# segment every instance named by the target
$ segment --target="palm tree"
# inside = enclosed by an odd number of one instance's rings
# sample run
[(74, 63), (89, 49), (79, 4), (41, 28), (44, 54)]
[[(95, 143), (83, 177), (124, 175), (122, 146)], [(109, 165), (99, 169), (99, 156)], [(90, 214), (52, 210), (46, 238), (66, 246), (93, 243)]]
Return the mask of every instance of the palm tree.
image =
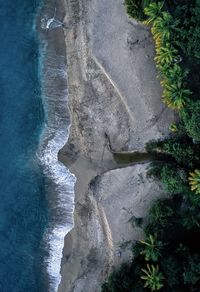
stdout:
[(157, 18), (158, 17), (162, 15), (163, 5), (164, 7), (164, 2), (160, 2), (156, 3), (155, 2), (151, 3), (148, 7), (144, 8), (144, 12), (145, 14), (148, 18), (145, 22), (144, 20), (144, 24), (148, 25), (153, 23)]
[(145, 245), (145, 249), (140, 253), (145, 256), (145, 260), (148, 261), (152, 260), (153, 261), (157, 261), (161, 255), (161, 249), (162, 249), (164, 245), (161, 241), (157, 241), (156, 238), (156, 236), (150, 235), (149, 236), (146, 240), (146, 241), (141, 240), (140, 242)]
[(156, 48), (156, 57), (154, 58), (157, 63), (163, 65), (167, 64), (171, 64), (177, 55), (178, 51), (169, 44), (171, 43), (166, 43), (165, 46), (159, 47)]
[(157, 291), (161, 289), (164, 285), (163, 286), (162, 280), (164, 279), (163, 274), (159, 271), (159, 267), (157, 264), (156, 266), (147, 264), (147, 269), (142, 269), (145, 275), (141, 276), (141, 280), (142, 279), (146, 281), (144, 287), (145, 288), (150, 288), (152, 292), (153, 291)]
[[(174, 63), (172, 66), (165, 68), (164, 67), (162, 73), (164, 74), (166, 78), (162, 83), (163, 86), (166, 83), (182, 83), (186, 78), (188, 74), (188, 72), (187, 70), (183, 70), (178, 64)], [(165, 69), (167, 70), (164, 70)]]
[(161, 17), (157, 17), (154, 22), (151, 30), (155, 40), (160, 39), (162, 39), (162, 42), (170, 40), (171, 30), (172, 25), (174, 25), (173, 17), (167, 12), (163, 12)]
[(174, 83), (170, 84), (168, 80), (165, 81), (161, 83), (164, 85), (163, 95), (163, 99), (166, 104), (171, 108), (180, 110), (181, 109), (185, 106), (186, 101), (187, 101), (189, 96), (191, 95), (191, 91), (188, 89), (183, 88), (182, 84), (181, 82), (177, 83)]
[(196, 194), (200, 194), (200, 170), (196, 169), (197, 170), (193, 170), (195, 171), (193, 172), (188, 173), (190, 174), (190, 177), (187, 179), (189, 179), (189, 183), (191, 187), (192, 192), (193, 191), (195, 191)]
[(152, 0), (142, 0), (142, 5), (143, 9), (149, 6)]
[(163, 75), (167, 81), (168, 78), (167, 77), (169, 73), (170, 67), (171, 69), (171, 64), (162, 64), (162, 65), (158, 63), (157, 62), (156, 67), (157, 67), (159, 72), (161, 76), (159, 77), (163, 78)]

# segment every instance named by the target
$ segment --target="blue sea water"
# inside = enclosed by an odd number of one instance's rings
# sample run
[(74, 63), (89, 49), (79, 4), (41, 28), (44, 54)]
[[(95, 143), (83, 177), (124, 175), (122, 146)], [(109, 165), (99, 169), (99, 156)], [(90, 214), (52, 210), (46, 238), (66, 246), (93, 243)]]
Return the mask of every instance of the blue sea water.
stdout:
[(59, 27), (46, 32), (46, 23), (54, 14), (61, 1), (47, 0), (0, 0), (0, 17), (1, 21), (0, 28), (0, 120), (0, 292), (51, 292), (57, 290), (60, 280), (60, 265), (65, 234), (73, 227), (74, 195), (74, 188), (75, 178), (63, 164), (58, 161), (58, 152), (66, 143), (69, 135), (70, 119), (68, 105), (68, 99), (65, 46), (63, 28)]
[(0, 292), (38, 292), (47, 291), (46, 280), (43, 270), (44, 262), (43, 260), (44, 252), (42, 248), (42, 240), (45, 229), (48, 223), (48, 216), (47, 203), (43, 171), (40, 165), (36, 154), (43, 125), (44, 116), (41, 98), (41, 90), (40, 81), (38, 77), (38, 61), (39, 53), (37, 37), (34, 27), (34, 21), (40, 1), (32, 0), (0, 0), (0, 17), (1, 21), (0, 28), (0, 67), (1, 71), (0, 76)]

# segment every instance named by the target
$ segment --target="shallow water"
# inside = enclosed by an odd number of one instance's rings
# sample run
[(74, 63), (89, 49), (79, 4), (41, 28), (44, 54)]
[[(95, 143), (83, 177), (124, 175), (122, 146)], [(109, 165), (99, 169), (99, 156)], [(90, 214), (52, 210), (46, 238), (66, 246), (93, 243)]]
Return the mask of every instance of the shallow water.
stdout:
[[(43, 76), (48, 70), (50, 56), (41, 58), (40, 54), (50, 53), (43, 46), (39, 46), (37, 35), (34, 24), (40, 1), (32, 0), (8, 0), (4, 1), (0, 0), (0, 15), (1, 19), (0, 32), (1, 43), (0, 48), (0, 66), (1, 70), (0, 83), (0, 197), (0, 291), (7, 292), (32, 292), (55, 291), (59, 281), (59, 268), (64, 235), (73, 225), (73, 186), (75, 179), (57, 160), (57, 152), (67, 140), (69, 119), (65, 110), (67, 106), (67, 93), (65, 87), (59, 97), (58, 92), (52, 91), (51, 100), (49, 100), (47, 80), (50, 76)], [(59, 113), (60, 107), (55, 108), (55, 96), (57, 105), (60, 99), (66, 103), (65, 107)], [(59, 66), (58, 70), (62, 71), (61, 78), (67, 78)], [(57, 64), (57, 56), (53, 64)], [(39, 81), (39, 76), (44, 79)], [(49, 66), (51, 73), (53, 68)]]
[(120, 152), (113, 152), (113, 156), (116, 161), (117, 162), (121, 164), (128, 164), (135, 163), (146, 162), (152, 159), (153, 157), (154, 156), (149, 153), (143, 152), (134, 151), (136, 152)]

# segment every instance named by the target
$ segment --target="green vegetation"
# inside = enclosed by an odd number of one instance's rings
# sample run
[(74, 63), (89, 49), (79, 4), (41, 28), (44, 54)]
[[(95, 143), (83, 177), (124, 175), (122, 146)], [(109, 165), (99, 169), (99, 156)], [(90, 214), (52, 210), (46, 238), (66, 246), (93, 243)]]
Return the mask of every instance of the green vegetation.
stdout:
[(184, 69), (178, 64), (181, 60), (180, 53), (177, 46), (176, 41), (176, 36), (180, 29), (179, 27), (180, 21), (175, 19), (169, 12), (164, 10), (165, 9), (164, 2), (160, 2), (156, 3), (152, 3), (148, 7), (144, 9), (145, 14), (149, 17), (145, 22), (147, 24), (151, 24), (151, 30), (153, 37), (155, 41), (155, 48), (156, 54), (155, 59), (163, 88), (163, 100), (171, 109), (181, 110), (186, 104), (188, 102), (192, 92), (187, 86), (186, 76), (187, 78), (188, 71)]
[(194, 172), (190, 172), (189, 183), (191, 185), (191, 189), (193, 192), (194, 190), (196, 194), (200, 194), (200, 170), (196, 169)]
[(140, 0), (125, 0), (125, 2), (126, 8), (128, 13), (131, 17), (140, 21), (144, 20), (145, 16), (143, 10), (142, 1)]
[(163, 1), (136, 1), (126, 0), (127, 12), (133, 17), (150, 26), (155, 44), (155, 59), (159, 74), (159, 78), (163, 89), (163, 101), (172, 109), (176, 110), (179, 116), (179, 120), (170, 126), (172, 133), (167, 139), (160, 141), (150, 141), (146, 146), (146, 151), (153, 159), (148, 174), (161, 182), (167, 195), (166, 199), (157, 200), (150, 209), (148, 217), (141, 221), (144, 229), (145, 239), (140, 241), (133, 245), (133, 260), (112, 273), (102, 287), (102, 292), (134, 292), (146, 291), (177, 292), (199, 291), (200, 283), (200, 152), (200, 79), (199, 75), (200, 63), (200, 0)]
[(150, 1), (154, 3), (150, 3), (150, 5), (144, 8), (144, 13), (147, 17), (148, 18), (144, 23), (148, 25), (151, 24), (160, 17), (162, 16), (162, 12), (164, 4), (163, 2), (158, 2), (157, 4), (157, 1)]
[(159, 258), (161, 255), (161, 250), (163, 246), (163, 244), (162, 242), (157, 240), (156, 238), (157, 237), (150, 234), (147, 238), (146, 241), (141, 240), (140, 242), (144, 245), (144, 249), (141, 252), (142, 255), (144, 255), (146, 261), (151, 261), (156, 262)]
[(172, 164), (163, 164), (161, 165), (160, 166), (160, 179), (163, 184), (164, 188), (164, 190), (168, 193), (174, 194), (181, 193), (185, 191), (187, 187), (185, 185), (187, 178), (185, 171), (182, 169), (178, 169)]
[(199, 142), (200, 142), (200, 101), (195, 101), (197, 102), (191, 102), (190, 105), (188, 105), (186, 109), (184, 109), (181, 113), (181, 117), (184, 123), (185, 129), (189, 137), (190, 136), (194, 141)]
[(178, 164), (184, 167), (189, 169), (194, 168), (195, 165), (199, 165), (200, 149), (199, 145), (198, 144), (194, 144), (192, 140), (188, 137), (184, 135), (179, 136), (179, 131), (176, 136), (171, 137), (162, 141), (151, 141), (146, 144), (146, 149), (149, 153), (153, 152), (155, 157), (156, 152), (163, 155), (166, 154), (168, 162), (170, 160), (176, 164)]
[(163, 286), (162, 281), (164, 278), (162, 274), (159, 270), (159, 266), (157, 264), (156, 266), (147, 264), (147, 268), (141, 270), (145, 273), (143, 274), (145, 275), (141, 276), (141, 279), (145, 280), (145, 286), (144, 284), (145, 289), (147, 287), (151, 289), (151, 291), (156, 291), (160, 290)]
[(147, 18), (146, 17), (144, 13), (144, 8), (148, 6), (153, 1), (149, 0), (125, 0), (125, 4), (127, 11), (128, 14), (133, 18), (139, 20), (137, 21), (142, 21)]
[(185, 5), (179, 5), (174, 13), (176, 17), (180, 19), (181, 26), (176, 37), (176, 42), (182, 51), (187, 57), (191, 58), (195, 57), (195, 58), (197, 62), (200, 58), (200, 45), (199, 47), (200, 39), (200, 25), (199, 27), (200, 19), (200, 2), (198, 1), (183, 1)]

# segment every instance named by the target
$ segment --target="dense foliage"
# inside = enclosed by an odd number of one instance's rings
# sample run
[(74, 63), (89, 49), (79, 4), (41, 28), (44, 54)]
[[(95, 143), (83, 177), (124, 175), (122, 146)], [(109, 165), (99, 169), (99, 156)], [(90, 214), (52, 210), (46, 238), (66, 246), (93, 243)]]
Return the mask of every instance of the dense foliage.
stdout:
[(152, 1), (150, 0), (125, 0), (125, 4), (126, 6), (127, 12), (131, 17), (140, 21), (143, 21), (146, 17), (144, 13), (144, 8), (148, 6)]
[(188, 135), (189, 136), (194, 139), (194, 141), (200, 142), (200, 101), (193, 102), (193, 100), (185, 109), (181, 111), (181, 117), (184, 123), (185, 129)]
[(185, 292), (200, 290), (200, 159), (200, 110), (199, 89), (200, 79), (199, 75), (200, 63), (200, 0), (184, 1), (144, 1), (126, 0), (127, 11), (132, 17), (136, 18), (150, 26), (155, 43), (156, 54), (155, 58), (163, 91), (163, 101), (171, 108), (176, 110), (179, 114), (179, 122), (171, 124), (172, 135), (163, 141), (150, 141), (146, 146), (146, 150), (153, 155), (154, 159), (149, 169), (148, 174), (161, 182), (168, 198), (157, 200), (151, 208), (148, 217), (141, 221), (145, 236), (145, 240), (140, 241), (133, 245), (133, 259), (131, 263), (124, 265), (118, 270), (112, 273), (102, 287), (102, 292), (138, 292), (142, 291)]
[(179, 5), (174, 12), (174, 16), (180, 20), (179, 23), (180, 23), (178, 32), (176, 36), (176, 42), (178, 46), (178, 47), (183, 51), (181, 52), (190, 58), (196, 57), (196, 61), (200, 60), (200, 45), (199, 47), (200, 39), (200, 25), (199, 27), (200, 19), (200, 1), (196, 1), (192, 0), (194, 1), (184, 1), (184, 5)]

